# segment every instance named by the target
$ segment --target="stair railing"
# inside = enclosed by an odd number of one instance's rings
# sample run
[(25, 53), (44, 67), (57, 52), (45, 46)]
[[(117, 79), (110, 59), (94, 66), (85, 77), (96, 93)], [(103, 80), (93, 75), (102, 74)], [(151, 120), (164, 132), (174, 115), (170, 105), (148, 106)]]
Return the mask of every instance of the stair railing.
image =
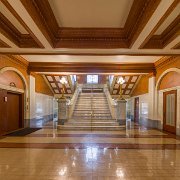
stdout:
[(92, 126), (93, 112), (93, 86), (91, 89), (91, 132), (92, 130)]
[(117, 106), (116, 102), (112, 99), (111, 95), (106, 84), (105, 83), (103, 90), (104, 88), (104, 92), (106, 96), (108, 103), (112, 118), (115, 119), (117, 119), (117, 114), (116, 116), (117, 112)]
[(73, 114), (76, 103), (78, 98), (79, 94), (82, 90), (81, 86), (77, 86), (77, 87), (69, 103), (68, 104), (68, 119), (71, 119)]

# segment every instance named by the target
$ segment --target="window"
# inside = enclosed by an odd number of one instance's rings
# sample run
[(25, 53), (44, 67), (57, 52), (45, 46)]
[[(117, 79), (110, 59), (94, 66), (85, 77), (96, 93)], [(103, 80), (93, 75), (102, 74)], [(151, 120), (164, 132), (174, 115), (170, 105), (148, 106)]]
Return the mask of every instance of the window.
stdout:
[(97, 84), (98, 82), (98, 75), (87, 75), (87, 83), (90, 84)]

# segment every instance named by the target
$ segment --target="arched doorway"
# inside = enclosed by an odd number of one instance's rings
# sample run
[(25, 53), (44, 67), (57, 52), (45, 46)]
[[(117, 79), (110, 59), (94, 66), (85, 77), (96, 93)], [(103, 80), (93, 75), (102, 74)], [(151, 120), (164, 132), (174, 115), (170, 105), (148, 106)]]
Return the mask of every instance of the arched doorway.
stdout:
[(155, 103), (156, 115), (157, 119), (160, 119), (162, 123), (162, 126), (163, 130), (176, 134), (178, 125), (180, 123), (178, 119), (179, 119), (180, 114), (179, 113), (178, 106), (179, 102), (179, 98), (176, 98), (179, 96), (180, 90), (179, 92), (180, 80), (180, 69), (176, 68), (172, 68), (163, 72), (159, 78), (156, 84), (155, 95), (156, 105)]
[(24, 121), (27, 117), (26, 101), (27, 95), (28, 97), (27, 87), (27, 83), (25, 78), (22, 73), (15, 68), (11, 67), (5, 67), (0, 70), (0, 134), (2, 134), (22, 128), (25, 126)]

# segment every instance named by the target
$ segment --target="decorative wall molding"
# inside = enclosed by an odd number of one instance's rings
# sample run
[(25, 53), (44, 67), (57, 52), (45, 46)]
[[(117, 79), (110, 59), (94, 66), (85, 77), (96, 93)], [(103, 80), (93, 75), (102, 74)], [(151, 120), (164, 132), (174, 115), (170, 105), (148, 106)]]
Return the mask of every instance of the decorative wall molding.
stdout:
[(179, 57), (177, 56), (169, 56), (171, 57), (166, 56), (164, 57), (163, 57), (154, 63), (156, 69), (160, 69), (164, 67), (164, 66), (168, 66), (166, 65), (176, 62), (174, 61), (179, 61)]

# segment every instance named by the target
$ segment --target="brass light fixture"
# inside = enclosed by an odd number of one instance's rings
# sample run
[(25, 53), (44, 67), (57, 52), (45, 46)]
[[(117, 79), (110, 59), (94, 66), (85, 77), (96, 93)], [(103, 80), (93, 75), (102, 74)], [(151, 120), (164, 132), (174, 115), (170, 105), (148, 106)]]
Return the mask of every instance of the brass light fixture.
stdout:
[(122, 86), (125, 82), (126, 81), (122, 78), (124, 77), (120, 77), (118, 80), (118, 82), (117, 82), (120, 86), (120, 88), (118, 100), (124, 100), (124, 98), (122, 96)]
[(67, 84), (68, 83), (65, 77), (62, 77), (60, 80), (61, 85), (62, 83), (62, 92), (61, 90), (62, 94), (61, 99), (65, 99), (64, 92), (65, 94), (65, 84)]

